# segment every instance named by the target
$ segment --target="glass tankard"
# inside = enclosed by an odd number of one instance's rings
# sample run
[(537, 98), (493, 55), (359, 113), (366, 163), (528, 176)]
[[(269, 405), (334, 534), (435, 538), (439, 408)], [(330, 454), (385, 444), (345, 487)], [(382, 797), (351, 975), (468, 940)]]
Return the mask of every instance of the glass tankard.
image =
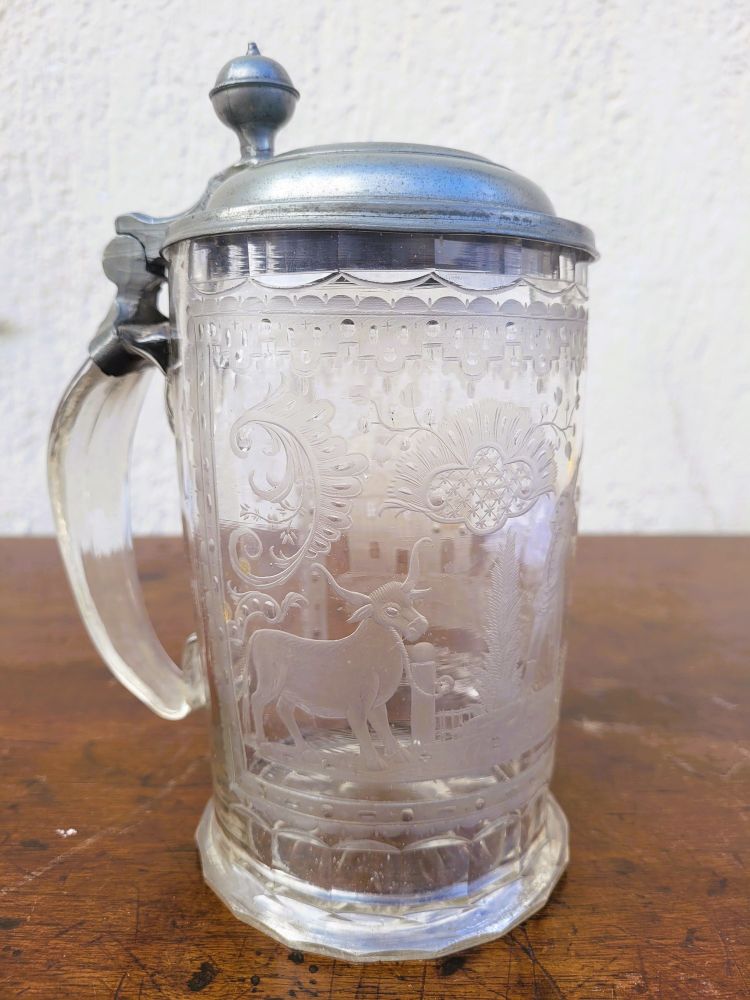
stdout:
[[(115, 676), (157, 713), (172, 720), (207, 702), (211, 720), (214, 791), (197, 833), (205, 878), (235, 915), (295, 947), (358, 960), (441, 955), (503, 933), (543, 904), (567, 862), (567, 822), (549, 791), (563, 665), (566, 580), (575, 533), (587, 312), (586, 271), (595, 254), (591, 232), (557, 217), (540, 189), (502, 166), (450, 149), (387, 144), (320, 147), (273, 156), (273, 135), (291, 115), (297, 94), (284, 70), (253, 47), (224, 68), (211, 95), (218, 114), (240, 137), (242, 160), (216, 177), (192, 210), (168, 220), (125, 215), (105, 256), (105, 272), (119, 287), (115, 303), (91, 346), (91, 357), (61, 402), (49, 445), (51, 491), (64, 560), (90, 636)], [(162, 370), (177, 444), (197, 622), (180, 667), (168, 660), (147, 619), (135, 570), (127, 512), (129, 448), (150, 369)], [(168, 275), (171, 317), (159, 315), (155, 295)]]

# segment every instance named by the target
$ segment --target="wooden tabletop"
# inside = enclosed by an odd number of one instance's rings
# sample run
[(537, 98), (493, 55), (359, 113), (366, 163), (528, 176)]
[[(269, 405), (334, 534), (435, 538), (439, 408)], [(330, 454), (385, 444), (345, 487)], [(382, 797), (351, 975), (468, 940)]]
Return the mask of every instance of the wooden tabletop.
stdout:
[[(391, 1000), (458, 998), (515, 1000), (750, 997), (750, 723), (748, 707), (750, 644), (750, 539), (583, 538), (579, 546), (566, 682), (554, 790), (570, 820), (572, 861), (545, 910), (501, 940), (440, 961), (354, 965), (289, 951), (233, 918), (202, 882), (193, 833), (210, 790), (205, 713), (177, 723), (162, 722), (119, 687), (96, 657), (76, 613), (51, 540), (0, 540), (0, 763), (0, 997), (53, 998), (224, 998)], [(138, 546), (149, 606), (168, 650), (176, 656), (192, 620), (182, 546), (174, 539), (152, 539)]]

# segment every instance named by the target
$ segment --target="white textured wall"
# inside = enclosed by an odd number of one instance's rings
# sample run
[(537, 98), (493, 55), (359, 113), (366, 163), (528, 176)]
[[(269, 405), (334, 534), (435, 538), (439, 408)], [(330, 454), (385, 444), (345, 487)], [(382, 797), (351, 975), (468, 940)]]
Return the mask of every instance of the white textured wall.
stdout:
[[(603, 258), (592, 270), (590, 358), (582, 528), (589, 531), (744, 531), (750, 529), (748, 437), (750, 433), (750, 145), (748, 125), (750, 15), (747, 0), (578, 0), (543, 3), (530, 0), (257, 0), (120, 0), (4, 0), (0, 14), (2, 228), (0, 232), (0, 533), (50, 532), (44, 465), (46, 435), (56, 402), (110, 301), (110, 288), (98, 261), (117, 213), (135, 209), (163, 215), (184, 208), (197, 196), (209, 175), (235, 158), (235, 139), (216, 120), (206, 95), (219, 67), (252, 39), (286, 66), (303, 95), (294, 120), (281, 137), (280, 148), (344, 140), (394, 139), (463, 147), (508, 164), (543, 185), (560, 213), (594, 228)], [(175, 530), (178, 524), (172, 453), (156, 393), (146, 415), (136, 473), (136, 528), (147, 531)]]

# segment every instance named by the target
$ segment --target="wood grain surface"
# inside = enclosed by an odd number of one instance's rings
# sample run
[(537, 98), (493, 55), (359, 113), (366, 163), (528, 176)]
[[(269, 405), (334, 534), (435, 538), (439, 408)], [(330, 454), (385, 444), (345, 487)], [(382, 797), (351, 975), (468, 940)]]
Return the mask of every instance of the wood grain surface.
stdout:
[[(571, 822), (572, 862), (546, 909), (503, 939), (442, 961), (353, 965), (289, 951), (234, 919), (202, 882), (192, 834), (210, 790), (205, 712), (175, 724), (161, 721), (118, 686), (98, 660), (79, 621), (52, 541), (41, 539), (0, 541), (0, 767), (0, 998), (58, 998), (250, 998), (386, 1000), (458, 998), (515, 1000), (750, 997), (750, 728), (748, 700), (750, 645), (750, 539), (620, 539), (584, 538), (579, 546), (563, 714), (553, 787)], [(157, 538), (138, 545), (148, 603), (167, 649), (176, 656), (192, 619), (181, 542)]]

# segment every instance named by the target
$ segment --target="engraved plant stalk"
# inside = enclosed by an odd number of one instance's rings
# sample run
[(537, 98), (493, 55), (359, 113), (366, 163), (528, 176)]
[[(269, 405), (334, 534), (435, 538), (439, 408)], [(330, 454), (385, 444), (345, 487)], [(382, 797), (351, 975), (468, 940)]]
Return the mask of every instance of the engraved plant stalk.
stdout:
[(549, 407), (546, 403), (542, 410), (543, 419), (538, 426), (548, 427), (555, 432), (559, 446), (564, 440), (566, 457), (570, 458), (572, 451), (572, 446), (570, 438), (575, 436), (576, 430), (576, 425), (573, 418), (580, 405), (580, 395), (577, 391), (575, 398), (567, 402), (563, 410), (563, 416), (564, 424), (559, 422), (559, 418), (563, 395), (562, 391), (559, 387), (555, 390), (554, 397), (556, 407), (552, 416), (548, 417)]
[(477, 684), (485, 710), (490, 711), (512, 701), (518, 696), (526, 668), (526, 657), (530, 619), (529, 597), (523, 585), (520, 561), (516, 548), (516, 540), (513, 532), (508, 532), (502, 549), (493, 563), (490, 571), (491, 587), (487, 603), (488, 631), (488, 648)]

